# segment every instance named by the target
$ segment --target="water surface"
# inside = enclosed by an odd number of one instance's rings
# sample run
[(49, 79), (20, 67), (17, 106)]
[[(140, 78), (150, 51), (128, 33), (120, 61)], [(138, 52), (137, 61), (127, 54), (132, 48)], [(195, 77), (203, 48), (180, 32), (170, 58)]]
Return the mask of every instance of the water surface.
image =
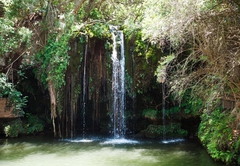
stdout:
[(121, 141), (99, 138), (86, 139), (60, 140), (51, 138), (44, 136), (33, 136), (31, 137), (22, 137), (15, 139), (0, 139), (0, 165), (3, 166), (74, 166), (220, 166), (221, 164), (213, 161), (202, 147), (197, 142), (182, 141), (163, 143), (161, 141), (131, 140), (126, 139)]

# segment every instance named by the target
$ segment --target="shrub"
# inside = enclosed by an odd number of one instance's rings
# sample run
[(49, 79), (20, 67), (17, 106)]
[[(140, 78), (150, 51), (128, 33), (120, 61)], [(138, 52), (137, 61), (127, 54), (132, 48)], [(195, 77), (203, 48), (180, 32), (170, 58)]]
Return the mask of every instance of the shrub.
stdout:
[(149, 133), (155, 134), (157, 135), (161, 135), (166, 134), (168, 136), (182, 136), (182, 137), (187, 135), (187, 131), (183, 129), (181, 129), (181, 124), (179, 123), (171, 123), (173, 124), (169, 124), (165, 126), (161, 125), (152, 125), (154, 124), (149, 125), (145, 131)]
[(158, 118), (159, 111), (154, 109), (144, 109), (142, 113), (142, 116), (145, 118), (152, 120), (157, 120)]
[(9, 137), (13, 138), (14, 137), (18, 137), (18, 135), (22, 133), (24, 130), (22, 123), (23, 122), (19, 119), (17, 119), (13, 121), (8, 124), (4, 127), (4, 131), (6, 136)]
[(26, 106), (27, 100), (27, 96), (23, 97), (21, 92), (15, 89), (14, 85), (12, 83), (8, 82), (7, 76), (4, 74), (0, 74), (0, 98), (4, 97), (8, 97), (10, 101), (11, 106), (14, 106), (13, 114), (14, 113), (18, 115), (22, 115), (24, 114), (23, 107)]
[(25, 132), (28, 134), (32, 134), (34, 133), (43, 131), (44, 127), (44, 122), (39, 118), (35, 115), (32, 115), (28, 113), (26, 115), (28, 119), (27, 124), (25, 124)]
[(216, 109), (211, 112), (207, 110), (205, 110), (201, 116), (201, 120), (202, 120), (199, 127), (199, 131), (198, 135), (202, 143), (207, 149), (207, 150), (212, 157), (217, 160), (220, 160), (226, 163), (230, 163), (235, 162), (236, 159), (237, 161), (237, 155), (239, 152), (239, 148), (238, 141), (239, 143), (239, 138), (235, 139), (233, 136), (233, 132), (230, 126), (229, 125), (232, 120), (230, 115), (229, 112), (224, 112), (224, 111), (220, 109)]

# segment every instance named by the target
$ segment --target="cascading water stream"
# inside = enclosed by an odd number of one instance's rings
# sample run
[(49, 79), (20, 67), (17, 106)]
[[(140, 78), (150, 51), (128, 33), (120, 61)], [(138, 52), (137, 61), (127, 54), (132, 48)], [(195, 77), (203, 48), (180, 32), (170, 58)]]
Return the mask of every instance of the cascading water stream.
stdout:
[(123, 138), (125, 134), (125, 122), (124, 118), (125, 102), (125, 66), (124, 45), (124, 39), (123, 32), (118, 30), (116, 26), (110, 26), (113, 42), (113, 49), (111, 57), (112, 61), (112, 94), (113, 100), (112, 105), (113, 113), (112, 117), (114, 138)]
[(166, 117), (165, 102), (165, 82), (162, 82), (162, 122), (163, 134), (163, 138), (162, 138), (164, 142), (166, 139), (166, 118), (164, 117)]
[(84, 140), (85, 137), (85, 132), (86, 120), (85, 116), (86, 112), (86, 67), (87, 51), (88, 46), (87, 43), (88, 39), (86, 36), (86, 42), (84, 56), (83, 71), (83, 77), (82, 82), (83, 80), (82, 89), (82, 136)]

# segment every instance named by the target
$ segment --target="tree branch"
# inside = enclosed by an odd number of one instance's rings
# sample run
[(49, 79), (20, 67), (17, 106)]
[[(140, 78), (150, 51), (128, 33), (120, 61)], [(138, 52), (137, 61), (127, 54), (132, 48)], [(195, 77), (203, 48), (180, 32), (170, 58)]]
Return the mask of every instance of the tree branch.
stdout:
[(77, 2), (74, 10), (73, 12), (75, 16), (76, 15), (80, 8), (86, 0), (80, 0), (79, 2), (78, 0), (78, 4)]

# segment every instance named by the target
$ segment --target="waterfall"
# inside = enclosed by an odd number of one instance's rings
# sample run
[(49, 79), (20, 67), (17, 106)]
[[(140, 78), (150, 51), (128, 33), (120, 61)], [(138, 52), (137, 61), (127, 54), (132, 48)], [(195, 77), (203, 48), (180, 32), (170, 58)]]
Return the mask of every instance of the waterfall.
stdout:
[(112, 105), (113, 115), (112, 113), (113, 130), (114, 138), (123, 138), (125, 134), (125, 122), (124, 118), (125, 102), (125, 66), (124, 45), (124, 39), (123, 32), (118, 30), (116, 26), (110, 26), (110, 30), (112, 35), (113, 45), (113, 49), (111, 57), (112, 61)]
[(162, 82), (162, 121), (163, 135), (163, 141), (167, 140), (166, 139), (166, 122), (165, 115), (166, 117), (165, 102), (165, 82)]
[(87, 54), (88, 42), (88, 38), (86, 37), (85, 51), (84, 54), (83, 70), (82, 86), (82, 136), (84, 140), (85, 136), (85, 132), (86, 120), (85, 116), (86, 112), (86, 87), (87, 89), (86, 84), (86, 64)]

